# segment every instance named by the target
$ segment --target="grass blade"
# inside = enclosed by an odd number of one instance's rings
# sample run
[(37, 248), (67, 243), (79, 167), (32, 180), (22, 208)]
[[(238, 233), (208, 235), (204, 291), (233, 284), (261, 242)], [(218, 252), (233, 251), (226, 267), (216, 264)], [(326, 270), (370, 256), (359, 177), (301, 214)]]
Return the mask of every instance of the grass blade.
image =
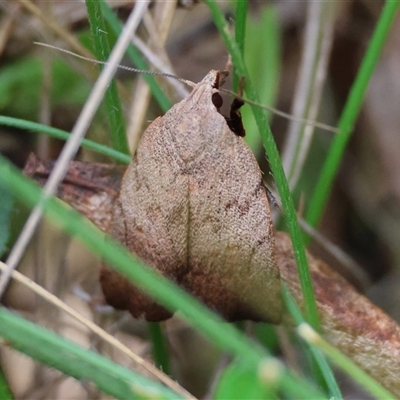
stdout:
[[(253, 19), (247, 24), (244, 57), (246, 64), (247, 70), (251, 77), (253, 85), (257, 87), (258, 91), (258, 95), (262, 104), (275, 105), (281, 67), (281, 34), (279, 24), (278, 14), (274, 6), (265, 6), (257, 19)], [(256, 155), (261, 154), (262, 144), (258, 128), (250, 107), (243, 107), (241, 112), (244, 126), (246, 127), (246, 132), (245, 141)], [(260, 41), (259, 36), (268, 37), (268, 41)], [(267, 112), (268, 117), (270, 118), (270, 112)], [(264, 54), (261, 59), (260, 54)]]
[(0, 228), (1, 226), (0, 233), (0, 258), (5, 250), (10, 234), (10, 220), (13, 202), (13, 198), (12, 193), (8, 190), (10, 189), (0, 186)]
[(376, 65), (397, 11), (400, 5), (400, 1), (392, 1), (388, 0), (384, 7), (368, 48), (360, 67), (359, 71), (348, 98), (339, 121), (338, 127), (340, 133), (335, 136), (330, 148), (315, 189), (314, 194), (309, 204), (306, 219), (309, 225), (315, 227), (319, 220), (328, 197), (335, 177), (345, 149), (350, 137), (361, 107), (368, 84)]
[(0, 365), (0, 399), (9, 400), (13, 400), (14, 398), (11, 391), (6, 378)]
[(393, 399), (397, 398), (394, 396), (373, 379), (365, 372), (333, 346), (327, 342), (305, 322), (298, 327), (298, 332), (301, 337), (309, 343), (314, 345), (325, 353), (335, 364), (349, 375), (365, 389), (378, 399)]
[(168, 375), (170, 372), (169, 358), (168, 345), (167, 340), (161, 328), (160, 323), (148, 323), (149, 334), (153, 348), (152, 349), (153, 358), (157, 367), (161, 370)]
[[(233, 2), (233, 4), (236, 4), (235, 17), (235, 39), (240, 52), (243, 57), (244, 53), (246, 30), (246, 25), (248, 6), (248, 0), (243, 0), (241, 1)], [(233, 74), (233, 81), (232, 86), (234, 92), (237, 92), (240, 76), (234, 67)]]
[[(126, 137), (125, 126), (125, 122), (120, 100), (115, 79), (113, 79), (110, 84), (105, 94), (104, 98), (109, 121), (110, 134), (114, 149), (126, 154), (130, 154)], [(97, 1), (85, 0), (93, 41), (93, 47), (96, 57), (101, 61), (106, 61), (110, 54), (110, 46), (107, 29), (104, 21), (100, 4)], [(100, 70), (104, 67), (100, 64), (99, 66)]]
[[(326, 360), (318, 350), (311, 345), (310, 344), (309, 348), (311, 355), (311, 359), (314, 363), (316, 368), (312, 368), (315, 370), (317, 368), (320, 373), (323, 380), (323, 386), (326, 386), (329, 392), (330, 398), (339, 399), (343, 399), (343, 397), (335, 378), (333, 372), (330, 367)], [(283, 285), (282, 291), (285, 304), (292, 317), (297, 325), (305, 322), (303, 315), (295, 300), (285, 285)]]
[[(10, 126), (30, 131), (39, 133), (43, 133), (55, 138), (63, 140), (68, 140), (70, 133), (57, 128), (52, 127), (33, 122), (6, 116), (0, 116), (0, 125)], [(128, 164), (131, 160), (131, 156), (110, 148), (109, 147), (95, 142), (88, 139), (83, 139), (81, 142), (82, 147), (92, 150), (104, 155), (111, 157), (119, 162)]]
[(79, 380), (89, 380), (95, 383), (100, 390), (116, 398), (148, 398), (177, 399), (178, 395), (160, 384), (149, 380), (107, 359), (96, 353), (83, 348), (78, 345), (8, 311), (4, 308), (0, 308), (0, 335), (9, 342), (11, 346), (36, 360), (60, 371)]

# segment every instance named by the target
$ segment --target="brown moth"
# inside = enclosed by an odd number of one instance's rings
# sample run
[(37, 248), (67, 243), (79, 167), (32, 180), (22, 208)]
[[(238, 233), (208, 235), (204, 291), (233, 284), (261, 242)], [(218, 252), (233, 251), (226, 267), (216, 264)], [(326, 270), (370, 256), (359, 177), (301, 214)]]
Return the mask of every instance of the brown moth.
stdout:
[[(341, 276), (322, 261), (308, 252), (307, 255), (317, 303), (321, 319), (322, 330), (326, 338), (400, 399), (400, 382), (398, 378), (400, 367), (400, 328), (398, 324), (361, 294)], [(106, 230), (112, 215), (113, 206), (118, 195), (125, 167), (105, 164), (97, 164), (75, 161), (70, 163), (66, 177), (58, 188), (57, 196), (81, 212), (102, 230)], [(304, 303), (290, 237), (285, 232), (275, 232), (275, 245), (276, 261), (280, 268), (281, 277), (300, 306)], [(43, 186), (52, 170), (53, 163), (49, 161), (42, 162), (32, 154), (28, 159), (24, 172)], [(294, 322), (288, 313), (284, 313), (283, 323), (292, 330)]]
[[(267, 196), (262, 181), (262, 175), (254, 155), (240, 136), (232, 132), (226, 120), (218, 111), (219, 103), (213, 96), (217, 91), (220, 75), (218, 71), (212, 70), (197, 84), (188, 98), (175, 105), (162, 117), (157, 118), (144, 133), (136, 153), (124, 176), (119, 196), (115, 203), (112, 221), (108, 231), (110, 235), (119, 241), (148, 264), (202, 301), (229, 321), (247, 319), (279, 323), (281, 315), (280, 277), (274, 254), (274, 235)], [(104, 266), (101, 272), (101, 283), (107, 302), (116, 308), (129, 310), (134, 317), (144, 316), (148, 321), (161, 321), (170, 317), (171, 313), (155, 302), (114, 271)]]

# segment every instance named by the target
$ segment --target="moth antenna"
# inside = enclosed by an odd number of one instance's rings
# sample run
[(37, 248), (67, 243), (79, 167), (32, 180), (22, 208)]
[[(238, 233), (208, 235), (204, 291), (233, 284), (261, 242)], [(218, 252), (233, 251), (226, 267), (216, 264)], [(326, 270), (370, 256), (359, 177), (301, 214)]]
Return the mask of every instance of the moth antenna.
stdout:
[(243, 98), (239, 96), (235, 93), (229, 90), (221, 88), (217, 91), (229, 94), (250, 105), (253, 105), (260, 108), (271, 112), (284, 118), (314, 126), (334, 133), (339, 133), (340, 131), (339, 129), (327, 124), (298, 117), (296, 117), (288, 113), (279, 110), (273, 107), (263, 105), (253, 101)]
[[(118, 65), (118, 68), (126, 71), (144, 74), (156, 76), (161, 76), (163, 77), (175, 79), (193, 88), (196, 87), (196, 84), (188, 80), (184, 79), (172, 74), (157, 71), (153, 71), (143, 70), (132, 67), (122, 65)], [(80, 59), (97, 64), (103, 65), (107, 65), (108, 62), (99, 60), (92, 58), (86, 57), (65, 49), (61, 48), (48, 44), (40, 42), (34, 42), (34, 44), (45, 47), (62, 52)]]
[[(215, 90), (217, 91), (229, 94), (242, 101), (250, 105), (253, 105), (265, 110), (270, 111), (282, 117), (295, 121), (308, 124), (331, 132), (338, 133), (338, 129), (327, 124), (292, 116), (291, 114), (283, 112), (273, 107), (263, 105), (243, 98), (230, 90), (220, 88)], [(160, 76), (177, 80), (195, 89), (196, 84), (190, 81), (172, 74), (156, 71), (143, 70), (118, 64), (118, 68), (126, 71), (150, 75), (156, 76)], [(105, 61), (101, 61), (93, 58), (85, 57), (71, 51), (48, 44), (40, 42), (34, 42), (34, 44), (56, 50), (83, 60), (97, 64), (104, 65), (109, 64)]]

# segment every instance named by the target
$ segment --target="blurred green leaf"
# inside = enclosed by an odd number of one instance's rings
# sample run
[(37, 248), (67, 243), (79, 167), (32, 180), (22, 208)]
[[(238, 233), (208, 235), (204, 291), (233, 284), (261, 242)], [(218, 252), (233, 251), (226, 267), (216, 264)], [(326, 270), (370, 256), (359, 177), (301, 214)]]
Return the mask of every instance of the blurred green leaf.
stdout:
[[(251, 17), (246, 26), (245, 51), (245, 59), (249, 74), (257, 90), (261, 103), (270, 106), (274, 104), (278, 87), (279, 79), (281, 38), (279, 29), (277, 16), (275, 7), (265, 6), (258, 18)], [(262, 147), (261, 141), (257, 125), (250, 107), (247, 106), (242, 108), (242, 116), (246, 132), (245, 140), (250, 147), (256, 154)], [(261, 37), (268, 38), (268, 40), (259, 40)]]
[[(25, 118), (35, 120), (37, 117), (39, 109), (41, 88), (43, 78), (42, 63), (38, 58), (26, 57), (5, 66), (0, 69), (0, 113), (7, 115), (11, 115), (15, 117)], [(89, 92), (91, 85), (84, 77), (78, 74), (62, 60), (58, 59), (54, 59), (52, 66), (52, 90), (51, 95), (53, 104), (68, 103), (76, 104), (80, 105), (84, 103)]]
[(0, 185), (0, 256), (3, 254), (10, 235), (10, 221), (13, 202), (13, 196), (9, 189), (4, 187)]
[(41, 78), (41, 71), (40, 60), (26, 57), (21, 59), (1, 68), (0, 79), (0, 111), (13, 109), (15, 115), (19, 116), (26, 115), (30, 115), (38, 109), (38, 96)]
[(262, 399), (271, 398), (272, 392), (268, 390), (267, 391), (265, 386), (261, 384), (261, 382), (257, 374), (257, 370), (253, 368), (243, 367), (240, 362), (235, 362), (226, 368), (221, 377), (217, 387), (214, 399), (247, 400)]
[(273, 353), (279, 350), (279, 343), (274, 325), (263, 323), (257, 323), (254, 327), (256, 336), (259, 342), (261, 343)]
[(0, 399), (9, 400), (15, 399), (14, 398), (8, 384), (0, 365)]

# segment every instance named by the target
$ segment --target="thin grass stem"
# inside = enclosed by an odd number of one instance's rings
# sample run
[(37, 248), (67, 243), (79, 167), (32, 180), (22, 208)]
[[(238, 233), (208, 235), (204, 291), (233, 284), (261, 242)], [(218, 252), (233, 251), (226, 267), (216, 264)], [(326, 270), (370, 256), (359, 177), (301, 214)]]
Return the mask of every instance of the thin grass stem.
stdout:
[[(105, 94), (104, 99), (108, 116), (111, 140), (114, 149), (128, 155), (129, 151), (125, 128), (125, 122), (117, 87), (115, 80), (113, 78)], [(102, 61), (106, 61), (110, 54), (110, 46), (106, 24), (105, 24), (100, 4), (97, 1), (85, 0), (92, 35), (94, 52), (97, 58)], [(102, 64), (98, 64), (101, 71), (103, 68)]]
[(324, 164), (321, 171), (315, 190), (308, 207), (308, 211), (306, 215), (306, 220), (313, 228), (317, 225), (320, 218), (329, 195), (343, 155), (347, 144), (351, 136), (357, 118), (371, 77), (379, 58), (400, 4), (400, 2), (388, 0), (386, 2), (359, 70), (340, 118), (338, 126), (340, 133), (334, 137)]

